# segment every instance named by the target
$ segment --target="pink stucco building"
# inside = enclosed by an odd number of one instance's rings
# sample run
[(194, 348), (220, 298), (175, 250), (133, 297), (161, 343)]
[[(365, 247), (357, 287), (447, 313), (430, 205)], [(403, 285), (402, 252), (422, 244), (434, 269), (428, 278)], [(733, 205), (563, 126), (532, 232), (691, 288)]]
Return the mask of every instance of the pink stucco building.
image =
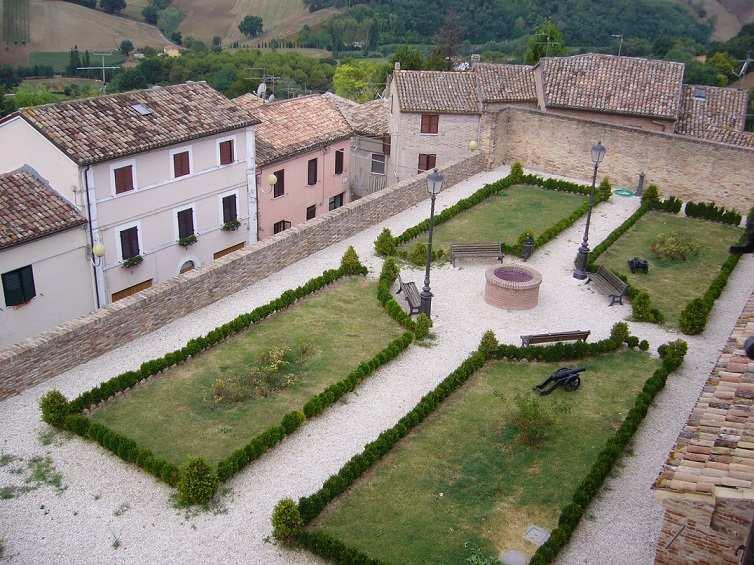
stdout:
[(267, 103), (252, 94), (247, 94), (233, 100), (261, 121), (256, 130), (258, 213), (258, 236), (261, 240), (326, 213), (350, 201), (349, 176), (352, 128), (332, 100), (322, 95), (314, 95)]

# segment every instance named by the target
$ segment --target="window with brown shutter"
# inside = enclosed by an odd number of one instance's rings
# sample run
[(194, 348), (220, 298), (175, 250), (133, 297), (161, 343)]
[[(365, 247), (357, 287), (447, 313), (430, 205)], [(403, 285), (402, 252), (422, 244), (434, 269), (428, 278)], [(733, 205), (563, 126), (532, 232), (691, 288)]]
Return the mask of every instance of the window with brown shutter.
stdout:
[(121, 252), (123, 261), (134, 257), (140, 255), (141, 252), (139, 247), (138, 230), (138, 226), (134, 226), (120, 232)]
[(344, 150), (340, 149), (335, 151), (335, 174), (338, 175), (342, 174), (344, 169)]
[(118, 194), (130, 191), (134, 189), (133, 178), (133, 167), (129, 165), (114, 169), (115, 193)]
[(418, 165), (418, 174), (434, 168), (436, 165), (436, 154), (419, 154)]
[(188, 150), (183, 152), (173, 154), (173, 163), (174, 177), (176, 178), (190, 174), (190, 160)]
[(285, 170), (279, 170), (272, 173), (277, 177), (277, 181), (274, 186), (273, 198), (276, 198), (285, 195)]
[(290, 228), (291, 226), (291, 222), (286, 220), (282, 220), (277, 222), (273, 224), (273, 230), (274, 234), (277, 234)]
[(306, 220), (310, 220), (315, 218), (316, 216), (316, 205), (311, 205), (306, 208)]
[(177, 213), (178, 227), (178, 238), (182, 239), (194, 234), (194, 228), (193, 209), (189, 207), (188, 209), (182, 210)]
[(317, 165), (319, 161), (315, 158), (308, 161), (308, 170), (307, 181), (309, 186), (317, 184), (318, 169)]
[(388, 135), (383, 136), (382, 141), (383, 149), (383, 153), (386, 155), (390, 155), (391, 147), (391, 137), (388, 133)]
[(232, 140), (222, 141), (219, 145), (220, 149), (220, 164), (225, 165), (230, 164), (234, 162), (234, 148)]
[(237, 220), (237, 199), (235, 194), (222, 198), (223, 218), (224, 223), (232, 222)]
[(421, 117), (420, 132), (426, 134), (437, 134), (439, 125), (439, 114), (422, 114)]

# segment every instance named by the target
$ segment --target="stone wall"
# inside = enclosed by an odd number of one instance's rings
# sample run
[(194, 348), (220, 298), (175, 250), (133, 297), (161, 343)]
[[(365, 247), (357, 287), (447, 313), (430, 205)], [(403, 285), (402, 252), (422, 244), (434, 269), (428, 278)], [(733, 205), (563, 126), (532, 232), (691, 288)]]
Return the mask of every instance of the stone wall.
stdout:
[[(386, 219), (418, 203), (427, 197), (425, 175), (418, 175), (341, 207), (327, 214), (229, 255), (205, 267), (189, 272), (106, 307), (92, 314), (63, 324), (54, 329), (0, 351), (0, 399), (8, 397), (77, 365), (102, 354), (222, 298), (234, 293), (280, 269)], [(446, 186), (451, 186), (481, 171), (483, 167), (483, 156), (479, 154), (439, 168), (446, 179)]]
[(592, 168), (589, 148), (599, 140), (607, 147), (607, 155), (600, 169), (600, 177), (608, 176), (615, 185), (635, 188), (641, 171), (646, 172), (646, 183), (656, 183), (665, 196), (674, 195), (683, 200), (704, 201), (712, 200), (727, 207), (732, 207), (746, 213), (754, 202), (754, 149), (731, 146), (678, 135), (641, 130), (526, 109), (508, 107), (497, 113), (492, 164), (519, 161), (528, 168), (590, 181)]

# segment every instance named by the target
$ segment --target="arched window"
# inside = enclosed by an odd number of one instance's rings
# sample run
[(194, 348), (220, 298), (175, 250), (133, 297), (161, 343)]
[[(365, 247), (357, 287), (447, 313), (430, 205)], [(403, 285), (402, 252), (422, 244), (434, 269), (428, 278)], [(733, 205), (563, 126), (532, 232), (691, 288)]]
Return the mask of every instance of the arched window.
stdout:
[(194, 269), (195, 267), (195, 263), (191, 260), (187, 260), (189, 261), (184, 262), (180, 268), (179, 273), (184, 273)]

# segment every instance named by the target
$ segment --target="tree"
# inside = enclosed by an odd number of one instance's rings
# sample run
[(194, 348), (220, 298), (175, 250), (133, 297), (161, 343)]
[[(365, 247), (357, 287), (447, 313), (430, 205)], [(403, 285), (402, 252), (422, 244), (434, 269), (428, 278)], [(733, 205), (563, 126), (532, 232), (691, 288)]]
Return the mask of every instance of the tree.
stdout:
[(388, 69), (387, 65), (364, 60), (349, 60), (338, 66), (333, 77), (333, 83), (336, 94), (360, 102), (372, 100), (383, 88)]
[(533, 65), (537, 63), (542, 56), (555, 56), (564, 55), (566, 51), (565, 45), (562, 33), (552, 20), (547, 19), (530, 35), (527, 41), (527, 46), (524, 58), (526, 64)]
[(145, 78), (139, 68), (132, 68), (117, 73), (111, 82), (110, 87), (115, 91), (125, 91), (129, 90), (142, 89), (147, 87), (147, 83)]
[(125, 39), (120, 44), (119, 48), (121, 52), (124, 56), (128, 57), (133, 50), (134, 50), (134, 46), (131, 40)]
[(27, 83), (19, 86), (16, 91), (13, 101), (17, 108), (35, 106), (55, 102), (58, 98), (44, 86), (33, 86)]
[(248, 38), (256, 37), (262, 33), (263, 29), (263, 21), (261, 17), (248, 15), (241, 21), (238, 27), (243, 35)]
[(100, 0), (100, 7), (105, 11), (109, 13), (118, 13), (125, 9), (126, 5), (126, 0)]
[(212, 39), (212, 50), (216, 52), (221, 51), (222, 49), (222, 38), (219, 36), (215, 35)]
[(142, 11), (142, 15), (147, 23), (154, 25), (157, 23), (158, 15), (158, 9), (152, 4), (144, 7)]
[(178, 45), (182, 45), (182, 36), (181, 32), (177, 31), (174, 31), (170, 36), (171, 41), (172, 41)]
[(0, 117), (7, 115), (15, 111), (15, 105), (12, 97), (6, 95), (4, 88), (0, 84)]
[(457, 53), (459, 45), (463, 38), (463, 31), (458, 18), (454, 10), (449, 10), (441, 27), (435, 37), (436, 50), (436, 56), (439, 55), (444, 62), (445, 70), (451, 70), (453, 66), (453, 59)]
[(403, 45), (397, 48), (390, 61), (392, 67), (394, 67), (395, 62), (400, 62), (400, 68), (404, 70), (421, 70), (425, 64), (421, 53), (417, 48), (410, 46)]
[(66, 68), (66, 74), (70, 76), (75, 76), (81, 73), (78, 68), (82, 66), (81, 61), (80, 55), (77, 46), (73, 46), (75, 47), (70, 51), (69, 56), (69, 62)]

